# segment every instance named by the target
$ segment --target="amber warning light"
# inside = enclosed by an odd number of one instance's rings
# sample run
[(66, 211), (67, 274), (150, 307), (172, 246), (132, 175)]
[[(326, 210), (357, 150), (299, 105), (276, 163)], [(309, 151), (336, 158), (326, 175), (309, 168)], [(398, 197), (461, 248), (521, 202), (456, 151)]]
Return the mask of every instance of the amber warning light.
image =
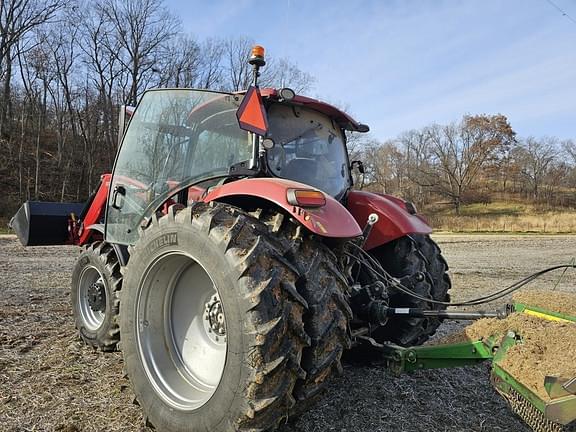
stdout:
[(265, 64), (265, 48), (259, 45), (255, 45), (252, 49), (250, 58), (249, 63), (251, 64), (255, 64), (259, 66), (264, 66)]
[(326, 203), (326, 199), (323, 193), (319, 191), (308, 189), (287, 189), (287, 200), (290, 204), (301, 207), (323, 207)]

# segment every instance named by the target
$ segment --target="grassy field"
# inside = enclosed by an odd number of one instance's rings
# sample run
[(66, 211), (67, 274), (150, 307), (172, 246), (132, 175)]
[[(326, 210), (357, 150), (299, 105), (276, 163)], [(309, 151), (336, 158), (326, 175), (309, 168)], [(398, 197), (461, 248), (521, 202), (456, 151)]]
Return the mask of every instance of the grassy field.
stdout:
[(460, 215), (455, 215), (452, 210), (445, 209), (426, 215), (436, 231), (461, 232), (477, 232), (488, 233), (492, 232), (505, 233), (544, 233), (548, 234), (559, 233), (576, 233), (576, 209), (551, 210), (527, 204), (495, 202), (487, 204), (472, 204), (463, 206)]

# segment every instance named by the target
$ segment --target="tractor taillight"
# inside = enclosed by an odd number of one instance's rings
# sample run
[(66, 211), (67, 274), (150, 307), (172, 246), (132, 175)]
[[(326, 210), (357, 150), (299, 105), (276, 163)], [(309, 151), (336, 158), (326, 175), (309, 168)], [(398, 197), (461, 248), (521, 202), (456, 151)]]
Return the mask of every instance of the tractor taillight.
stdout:
[(287, 189), (287, 200), (290, 204), (301, 207), (323, 207), (326, 203), (326, 199), (323, 193), (319, 191), (315, 190), (307, 189)]

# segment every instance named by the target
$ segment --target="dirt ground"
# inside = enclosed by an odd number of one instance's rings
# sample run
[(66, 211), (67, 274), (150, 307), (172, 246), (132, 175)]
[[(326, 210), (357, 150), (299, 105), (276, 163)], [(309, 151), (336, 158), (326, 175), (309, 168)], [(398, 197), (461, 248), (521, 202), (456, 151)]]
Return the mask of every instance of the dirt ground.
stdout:
[[(147, 431), (138, 406), (132, 404), (132, 393), (122, 375), (122, 359), (119, 353), (101, 354), (83, 345), (76, 336), (69, 301), (69, 283), (71, 271), (78, 249), (73, 247), (22, 248), (13, 237), (0, 236), (0, 432), (47, 431)], [(346, 365), (344, 376), (332, 382), (325, 398), (313, 409), (297, 420), (282, 427), (282, 432), (309, 432), (332, 431), (344, 432), (409, 431), (528, 431), (527, 427), (511, 412), (489, 384), (487, 364), (465, 369), (426, 371), (395, 378), (377, 365)], [(510, 284), (541, 268), (570, 261), (576, 254), (576, 236), (437, 235), (437, 239), (450, 266), (454, 285), (452, 296), (455, 301), (476, 297)], [(561, 272), (548, 274), (531, 285), (536, 288), (576, 292), (576, 271), (571, 270), (557, 283)], [(465, 322), (449, 322), (440, 327), (439, 337), (460, 330)], [(497, 306), (505, 304), (505, 298)]]

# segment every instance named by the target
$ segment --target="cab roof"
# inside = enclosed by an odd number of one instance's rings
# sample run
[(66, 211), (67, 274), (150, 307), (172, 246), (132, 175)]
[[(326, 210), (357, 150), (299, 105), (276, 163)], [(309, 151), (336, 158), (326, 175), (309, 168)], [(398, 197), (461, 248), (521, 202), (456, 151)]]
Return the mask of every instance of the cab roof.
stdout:
[[(292, 104), (304, 106), (315, 110), (325, 114), (332, 118), (345, 130), (360, 132), (368, 132), (370, 128), (366, 125), (358, 122), (351, 117), (351, 116), (330, 104), (311, 98), (305, 96), (297, 95), (289, 101)], [(279, 92), (278, 89), (270, 88), (261, 88), (260, 92), (263, 98), (271, 100), (280, 100)]]

